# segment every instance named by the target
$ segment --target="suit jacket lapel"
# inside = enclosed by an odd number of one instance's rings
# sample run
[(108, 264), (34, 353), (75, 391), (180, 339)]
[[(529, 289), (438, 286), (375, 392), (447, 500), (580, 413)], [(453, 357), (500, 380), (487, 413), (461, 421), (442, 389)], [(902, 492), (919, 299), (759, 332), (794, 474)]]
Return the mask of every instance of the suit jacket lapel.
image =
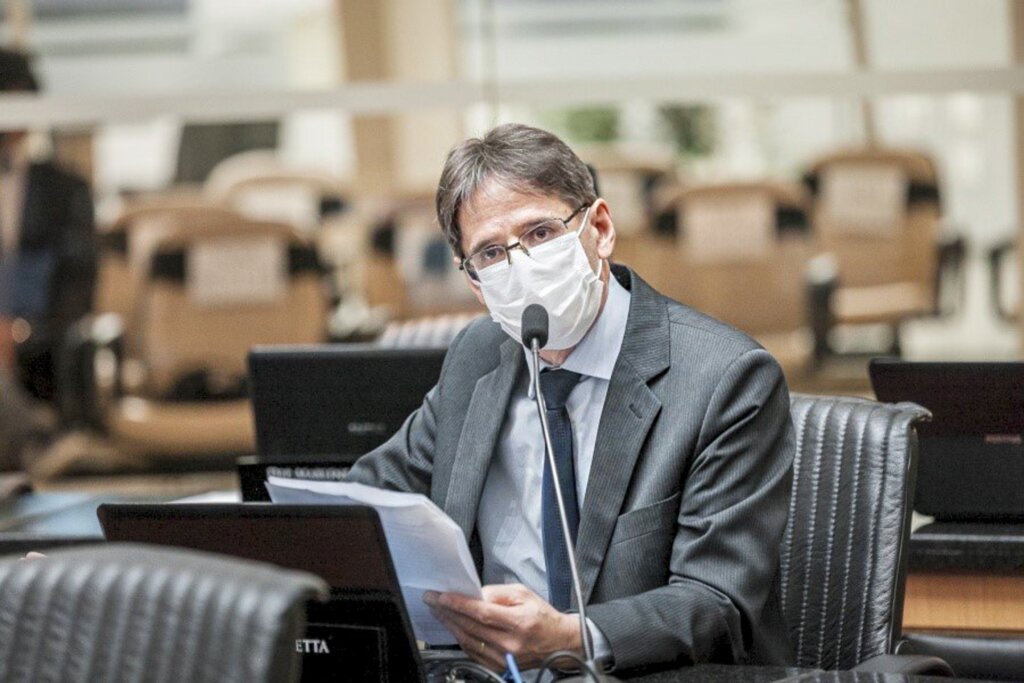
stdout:
[(462, 429), (445, 498), (444, 510), (463, 530), (467, 538), (471, 538), (475, 527), (478, 506), (487, 472), (506, 416), (508, 404), (518, 376), (525, 363), (522, 348), (511, 338), (501, 344), (499, 365), (476, 382)]
[(660, 401), (647, 384), (670, 364), (670, 331), (664, 299), (631, 271), (615, 267), (615, 275), (631, 288), (630, 310), (621, 351), (611, 378), (603, 409), (582, 511), (577, 546), (584, 600), (588, 601), (599, 573), (608, 544), (632, 478), (633, 470), (649, 431), (661, 407)]

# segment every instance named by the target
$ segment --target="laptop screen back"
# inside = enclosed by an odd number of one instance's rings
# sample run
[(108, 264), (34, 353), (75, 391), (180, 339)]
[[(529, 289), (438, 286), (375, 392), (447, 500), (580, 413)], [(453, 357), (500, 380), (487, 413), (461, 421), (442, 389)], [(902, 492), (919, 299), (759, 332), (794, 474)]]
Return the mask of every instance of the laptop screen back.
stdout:
[(375, 512), (362, 506), (313, 507), (306, 506), (184, 503), (178, 504), (125, 504), (101, 504), (98, 514), (105, 538), (110, 541), (158, 544), (224, 554), (273, 564), (318, 575), (333, 588), (388, 591), (398, 589), (383, 533)]
[(424, 681), (423, 673), (412, 630), (378, 515), (372, 508), (361, 506), (315, 506), (187, 503), (179, 504), (126, 504), (101, 504), (97, 513), (106, 539), (112, 541), (155, 544), (224, 554), (317, 574), (331, 586), (332, 599), (325, 603), (309, 603), (305, 636), (295, 644), (303, 655), (303, 683), (339, 680), (339, 672), (355, 683), (368, 683), (384, 680)]
[(919, 460), (915, 505), (917, 511), (944, 520), (990, 519), (1005, 520), (1024, 518), (1024, 404), (1024, 362), (909, 362), (890, 359), (876, 359), (870, 365), (871, 381), (878, 399), (887, 402), (911, 401), (932, 411), (932, 420), (918, 425), (919, 443)]
[(308, 462), (322, 456), (348, 464), (383, 443), (399, 429), (407, 417), (420, 406), (426, 394), (437, 383), (445, 354), (444, 349), (389, 349), (352, 345), (326, 345), (303, 347), (266, 347), (254, 349), (248, 357), (258, 456), (276, 462)]

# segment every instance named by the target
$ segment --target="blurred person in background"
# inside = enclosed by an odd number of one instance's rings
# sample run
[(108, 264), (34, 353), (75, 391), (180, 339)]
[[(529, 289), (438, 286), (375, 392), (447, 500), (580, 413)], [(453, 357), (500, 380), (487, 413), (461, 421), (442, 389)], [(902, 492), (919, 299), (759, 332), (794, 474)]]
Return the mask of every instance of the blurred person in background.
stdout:
[[(40, 446), (45, 443), (51, 430), (46, 421), (27, 396), (13, 374), (15, 354), (9, 320), (0, 319), (0, 473), (5, 471), (25, 469), (34, 446)], [(4, 486), (0, 483), (0, 499), (4, 498)]]
[[(90, 310), (96, 275), (96, 254), (92, 198), (86, 181), (48, 160), (31, 159), (27, 142), (28, 131), (0, 131), (0, 333), (5, 337), (0, 343), (0, 352), (12, 355), (10, 371), (33, 397), (52, 402), (57, 391), (54, 374), (55, 358), (68, 327)], [(0, 94), (38, 92), (39, 86), (27, 57), (21, 53), (0, 48)]]

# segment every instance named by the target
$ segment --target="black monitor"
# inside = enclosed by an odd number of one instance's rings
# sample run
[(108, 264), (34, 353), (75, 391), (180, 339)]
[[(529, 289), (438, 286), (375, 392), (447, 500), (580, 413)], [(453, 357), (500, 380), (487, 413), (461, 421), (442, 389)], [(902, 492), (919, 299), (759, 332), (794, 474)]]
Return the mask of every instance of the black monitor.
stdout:
[(437, 383), (446, 349), (386, 349), (361, 345), (329, 345), (280, 347), (256, 347), (249, 354), (249, 374), (259, 459), (277, 464), (328, 461), (341, 464), (349, 464), (393, 435), (412, 412), (419, 407), (428, 391)]
[(910, 401), (931, 410), (932, 420), (918, 425), (919, 457), (915, 509), (939, 520), (1024, 520), (1024, 362), (911, 362), (894, 359), (874, 359), (868, 368), (877, 399), (887, 402)]

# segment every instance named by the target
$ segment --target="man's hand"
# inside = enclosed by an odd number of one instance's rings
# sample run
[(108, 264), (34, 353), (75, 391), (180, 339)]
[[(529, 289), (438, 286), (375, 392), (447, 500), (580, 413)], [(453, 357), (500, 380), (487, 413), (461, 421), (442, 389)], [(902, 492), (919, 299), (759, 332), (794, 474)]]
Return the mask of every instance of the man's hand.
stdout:
[(582, 639), (578, 614), (562, 614), (524, 585), (517, 584), (487, 586), (483, 587), (483, 600), (478, 600), (454, 593), (440, 593), (429, 591), (424, 595), (424, 600), (438, 620), (455, 636), (464, 651), (475, 660), (495, 671), (505, 670), (504, 654), (511, 653), (523, 669), (537, 667), (551, 653), (562, 650), (582, 654)]

